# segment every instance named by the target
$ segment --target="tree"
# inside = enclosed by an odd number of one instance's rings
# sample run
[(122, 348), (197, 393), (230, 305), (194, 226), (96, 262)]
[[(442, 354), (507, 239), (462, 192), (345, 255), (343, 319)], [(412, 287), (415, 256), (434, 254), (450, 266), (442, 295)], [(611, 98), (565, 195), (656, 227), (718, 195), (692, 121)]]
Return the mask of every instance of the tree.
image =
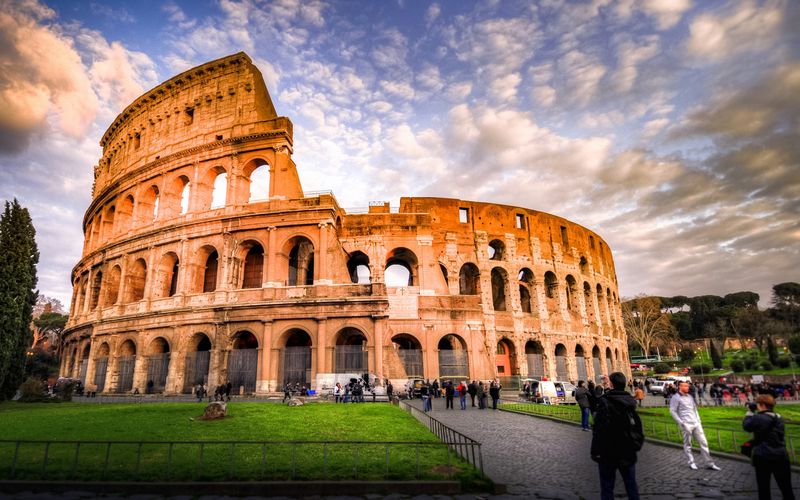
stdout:
[(722, 369), (722, 360), (720, 355), (712, 339), (708, 341), (710, 346), (709, 350), (712, 363), (715, 369)]
[(31, 343), (32, 335), (30, 328), (33, 308), (38, 294), (35, 288), (37, 282), (36, 271), (39, 255), (35, 239), (35, 232), (29, 212), (16, 199), (12, 202), (6, 202), (4, 211), (0, 219), (0, 400), (10, 398), (22, 383), (27, 351)]
[(661, 300), (657, 297), (650, 297), (642, 295), (622, 303), (622, 314), (624, 327), (629, 339), (641, 347), (645, 356), (649, 355), (651, 347), (657, 342), (669, 339), (674, 333), (668, 317), (661, 309)]
[(42, 347), (46, 341), (56, 352), (60, 352), (60, 344), (61, 336), (69, 316), (55, 312), (51, 312), (47, 311), (33, 319), (33, 337), (31, 349)]
[(773, 294), (772, 301), (773, 305), (772, 314), (774, 318), (788, 323), (792, 328), (796, 329), (800, 328), (800, 283), (792, 282), (785, 282), (773, 286)]

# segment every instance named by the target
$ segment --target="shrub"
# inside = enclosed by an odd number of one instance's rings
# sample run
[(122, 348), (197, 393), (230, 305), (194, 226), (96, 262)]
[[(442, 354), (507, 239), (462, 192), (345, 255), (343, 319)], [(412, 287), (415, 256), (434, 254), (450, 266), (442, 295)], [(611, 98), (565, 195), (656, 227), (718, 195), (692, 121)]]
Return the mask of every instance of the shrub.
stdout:
[(712, 370), (712, 365), (705, 363), (698, 363), (691, 366), (692, 374), (706, 374)]
[(41, 402), (49, 399), (43, 390), (41, 381), (35, 378), (29, 377), (23, 383), (20, 387), (21, 395), (19, 401), (24, 402)]
[(769, 371), (773, 369), (773, 365), (770, 361), (766, 360), (761, 363), (761, 368), (765, 371)]
[(730, 368), (735, 372), (742, 372), (745, 370), (745, 366), (746, 366), (744, 361), (737, 359), (730, 361)]
[(678, 357), (679, 356), (680, 361), (687, 362), (692, 360), (695, 358), (695, 354), (693, 350), (690, 348), (684, 348), (679, 351)]
[(788, 355), (780, 355), (777, 360), (777, 363), (778, 367), (783, 368), (788, 368), (791, 364), (791, 357)]
[(757, 357), (749, 356), (744, 359), (744, 363), (747, 370), (751, 370), (756, 369), (759, 365), (759, 360)]
[(671, 367), (666, 363), (660, 362), (662, 363), (656, 363), (654, 367), (654, 372), (657, 374), (665, 374), (670, 372), (671, 371)]
[(710, 348), (710, 355), (714, 368), (718, 369), (722, 368), (722, 361), (719, 353), (713, 341), (709, 340)]
[(800, 354), (798, 354), (794, 356), (795, 363), (799, 365), (800, 365)]
[(793, 354), (800, 355), (800, 335), (792, 335), (788, 340), (788, 345), (789, 349)]

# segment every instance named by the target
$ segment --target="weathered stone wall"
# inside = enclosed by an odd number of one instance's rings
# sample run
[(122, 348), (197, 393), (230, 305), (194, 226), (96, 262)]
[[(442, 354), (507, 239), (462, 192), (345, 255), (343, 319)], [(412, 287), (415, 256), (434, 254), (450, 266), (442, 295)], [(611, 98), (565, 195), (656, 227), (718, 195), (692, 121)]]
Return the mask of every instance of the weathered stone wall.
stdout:
[[(618, 369), (629, 372), (612, 253), (598, 234), (557, 216), (518, 207), (440, 198), (403, 198), (396, 214), (385, 204), (370, 207), (369, 213), (347, 213), (330, 193), (304, 194), (293, 162), (291, 121), (277, 116), (260, 74), (245, 54), (236, 54), (182, 73), (141, 96), (118, 117), (103, 138), (104, 155), (98, 168), (93, 200), (86, 213), (84, 254), (72, 273), (74, 290), (61, 374), (84, 377), (88, 386), (102, 385), (104, 391), (143, 389), (158, 375), (157, 364), (169, 352), (164, 391), (172, 394), (191, 390), (198, 366), (211, 387), (234, 378), (249, 392), (273, 391), (289, 379), (316, 384), (317, 375), (334, 372), (369, 371), (383, 377), (412, 376), (487, 379), (499, 376), (527, 376), (539, 358), (544, 375), (575, 380)], [(405, 267), (409, 281), (395, 284), (385, 271)], [(208, 358), (208, 369), (196, 359)]]

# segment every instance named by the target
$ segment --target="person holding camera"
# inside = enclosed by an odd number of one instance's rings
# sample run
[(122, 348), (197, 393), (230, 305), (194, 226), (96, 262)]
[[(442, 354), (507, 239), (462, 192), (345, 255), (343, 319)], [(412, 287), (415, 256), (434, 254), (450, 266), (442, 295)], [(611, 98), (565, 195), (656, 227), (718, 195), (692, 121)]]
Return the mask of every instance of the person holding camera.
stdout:
[(771, 496), (770, 488), (771, 476), (774, 475), (783, 499), (794, 499), (791, 483), (791, 474), (790, 461), (785, 445), (785, 429), (783, 419), (773, 410), (776, 403), (773, 395), (761, 394), (756, 399), (756, 403), (748, 403), (748, 411), (743, 421), (743, 429), (754, 434), (752, 453), (752, 462), (755, 469), (758, 488), (758, 500), (769, 500)]

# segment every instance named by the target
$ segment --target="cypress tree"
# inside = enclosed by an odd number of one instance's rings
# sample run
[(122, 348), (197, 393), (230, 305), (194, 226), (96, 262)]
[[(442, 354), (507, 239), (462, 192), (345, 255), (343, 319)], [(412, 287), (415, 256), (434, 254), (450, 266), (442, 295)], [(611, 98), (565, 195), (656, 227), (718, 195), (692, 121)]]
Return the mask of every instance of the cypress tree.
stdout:
[(0, 219), (0, 400), (12, 397), (22, 382), (27, 350), (32, 340), (32, 333), (30, 329), (33, 309), (38, 293), (35, 288), (37, 282), (36, 268), (39, 258), (39, 254), (35, 239), (35, 232), (29, 212), (15, 198), (13, 202), (6, 202), (4, 211)]
[(767, 351), (768, 357), (770, 361), (773, 365), (777, 365), (778, 361), (778, 354), (777, 349), (770, 334), (767, 338)]
[(713, 341), (714, 340), (709, 340), (710, 347), (709, 351), (713, 366), (716, 370), (722, 368), (722, 361), (719, 353)]

